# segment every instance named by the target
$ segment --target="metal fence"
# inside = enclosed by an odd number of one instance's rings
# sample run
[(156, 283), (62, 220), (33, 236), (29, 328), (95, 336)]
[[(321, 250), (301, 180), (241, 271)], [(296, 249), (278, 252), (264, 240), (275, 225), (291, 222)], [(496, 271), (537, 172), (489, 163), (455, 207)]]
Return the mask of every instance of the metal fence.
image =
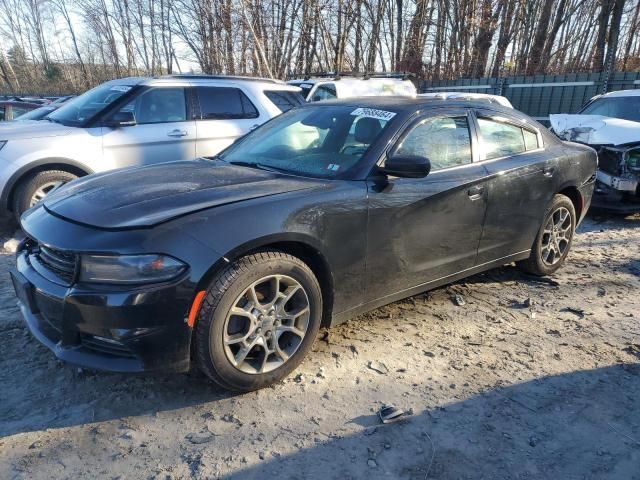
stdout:
[(421, 92), (455, 91), (493, 94), (502, 95), (509, 99), (515, 108), (524, 112), (537, 120), (547, 123), (549, 114), (560, 113), (576, 113), (589, 99), (598, 94), (618, 90), (640, 88), (640, 72), (615, 72), (608, 75), (604, 73), (591, 73), (552, 75), (519, 76), (495, 78), (465, 79), (442, 81), (422, 81), (418, 87)]

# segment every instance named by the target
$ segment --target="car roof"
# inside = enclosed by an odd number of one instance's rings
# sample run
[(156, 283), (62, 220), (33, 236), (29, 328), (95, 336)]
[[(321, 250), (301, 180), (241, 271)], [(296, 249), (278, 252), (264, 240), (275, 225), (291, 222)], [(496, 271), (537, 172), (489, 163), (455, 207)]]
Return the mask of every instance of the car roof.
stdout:
[(510, 101), (506, 97), (498, 95), (490, 94), (478, 93), (460, 92), (440, 91), (438, 92), (431, 92), (418, 94), (419, 97), (430, 98), (455, 99), (462, 99), (486, 101), (496, 103), (508, 107), (513, 107)]
[(281, 80), (265, 78), (241, 76), (221, 75), (187, 74), (178, 74), (176, 75), (167, 75), (156, 77), (127, 77), (106, 82), (102, 85), (127, 85), (131, 86), (138, 85), (154, 86), (161, 85), (191, 85), (206, 84), (209, 82), (236, 84), (242, 84), (249, 88), (255, 88), (265, 90), (278, 90), (300, 92), (299, 88), (295, 86), (287, 84)]
[(286, 83), (297, 85), (303, 84), (328, 83), (355, 84), (359, 84), (363, 82), (376, 83), (383, 83), (395, 82), (402, 83), (410, 80), (406, 78), (390, 77), (385, 77), (382, 76), (378, 77), (371, 77), (367, 78), (361, 77), (342, 77), (338, 78), (324, 77), (311, 77), (307, 79), (296, 79), (290, 80)]
[(626, 89), (628, 90), (623, 90), (615, 91), (604, 94), (600, 97), (598, 98), (609, 97), (623, 97), (640, 96), (640, 89)]
[(238, 81), (257, 82), (277, 84), (285, 84), (283, 81), (276, 79), (261, 77), (254, 77), (234, 75), (225, 75), (203, 74), (175, 74), (173, 75), (166, 75), (158, 78), (186, 79), (191, 80), (225, 80)]
[(516, 110), (496, 104), (491, 104), (483, 100), (466, 98), (444, 98), (412, 96), (367, 96), (365, 97), (354, 97), (342, 99), (325, 100), (321, 102), (313, 102), (308, 105), (342, 105), (375, 109), (390, 108), (396, 111), (413, 111), (424, 108), (434, 108), (446, 106), (459, 106), (467, 108), (488, 108), (507, 113), (513, 115)]
[(0, 105), (7, 106), (12, 106), (33, 107), (38, 107), (47, 106), (42, 104), (29, 102), (19, 101), (14, 101), (10, 100), (6, 101), (1, 101), (0, 99)]

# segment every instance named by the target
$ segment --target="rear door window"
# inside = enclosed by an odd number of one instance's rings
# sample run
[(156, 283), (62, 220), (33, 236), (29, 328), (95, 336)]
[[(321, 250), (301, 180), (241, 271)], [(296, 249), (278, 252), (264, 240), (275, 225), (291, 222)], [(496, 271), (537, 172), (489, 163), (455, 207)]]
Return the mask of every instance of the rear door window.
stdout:
[(526, 151), (525, 142), (522, 128), (518, 126), (507, 123), (500, 122), (484, 118), (478, 118), (478, 125), (482, 139), (481, 154), (481, 159), (487, 160), (502, 157), (518, 154)]
[(246, 95), (240, 89), (231, 87), (196, 87), (201, 113), (200, 118), (204, 120), (243, 119), (258, 118), (259, 112)]
[(529, 130), (523, 129), (524, 140), (525, 142), (525, 147), (527, 151), (532, 150), (539, 148), (539, 143), (538, 139), (537, 134)]
[(304, 103), (304, 98), (299, 94), (295, 92), (283, 91), (264, 91), (265, 96), (282, 112), (285, 112), (296, 106), (300, 105)]

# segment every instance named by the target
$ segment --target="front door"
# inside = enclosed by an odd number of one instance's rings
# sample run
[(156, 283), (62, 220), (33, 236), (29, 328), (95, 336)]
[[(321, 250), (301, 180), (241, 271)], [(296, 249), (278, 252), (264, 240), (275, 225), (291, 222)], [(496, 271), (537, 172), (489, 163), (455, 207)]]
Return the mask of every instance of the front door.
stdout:
[(179, 160), (190, 160), (196, 158), (196, 130), (195, 121), (191, 119), (187, 107), (185, 87), (154, 87), (144, 90), (119, 111), (124, 112), (133, 112), (136, 124), (117, 128), (102, 127), (104, 159), (106, 164), (111, 168), (158, 163)]
[(472, 148), (474, 133), (468, 112), (462, 110), (451, 110), (421, 118), (411, 125), (390, 154), (421, 155), (431, 159), (432, 171), (425, 179), (391, 178), (386, 184), (378, 180), (369, 180), (369, 214), (367, 256), (367, 271), (380, 273), (367, 275), (367, 300), (385, 297), (473, 267), (482, 230), (487, 201), (484, 186), (486, 171), (482, 165), (474, 162), (477, 152)]

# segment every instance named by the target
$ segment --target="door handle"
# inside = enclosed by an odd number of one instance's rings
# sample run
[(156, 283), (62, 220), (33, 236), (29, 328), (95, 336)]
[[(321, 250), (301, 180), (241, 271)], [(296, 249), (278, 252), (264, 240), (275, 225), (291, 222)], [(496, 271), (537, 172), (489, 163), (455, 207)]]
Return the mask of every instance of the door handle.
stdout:
[(256, 129), (260, 126), (259, 124), (255, 124), (251, 126), (249, 130), (250, 131), (252, 131)]
[(174, 137), (183, 137), (188, 135), (188, 132), (184, 130), (174, 129), (176, 130), (169, 131), (167, 134), (167, 136)]
[(472, 186), (467, 192), (468, 195), (471, 200), (474, 201), (482, 197), (482, 196), (484, 192), (484, 187), (480, 186)]
[(555, 167), (548, 166), (543, 168), (543, 175), (546, 177), (552, 177), (555, 171)]

